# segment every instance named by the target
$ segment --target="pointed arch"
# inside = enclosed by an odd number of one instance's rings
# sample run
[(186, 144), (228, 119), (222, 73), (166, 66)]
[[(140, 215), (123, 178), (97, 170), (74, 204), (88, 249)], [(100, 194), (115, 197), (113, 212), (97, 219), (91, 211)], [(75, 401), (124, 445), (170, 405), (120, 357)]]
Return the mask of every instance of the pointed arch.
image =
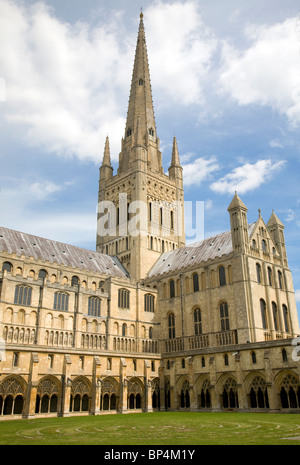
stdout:
[(83, 376), (79, 376), (72, 380), (71, 388), (70, 403), (70, 412), (87, 412), (90, 410), (91, 396), (92, 398), (91, 391), (91, 382), (87, 378)]
[(41, 413), (45, 414), (52, 413), (58, 413), (59, 400), (61, 397), (61, 383), (55, 376), (49, 375), (44, 377), (40, 380), (37, 388), (36, 403), (35, 413)]
[(17, 375), (9, 375), (1, 382), (0, 387), (0, 415), (22, 415), (27, 391), (27, 384), (21, 376)]

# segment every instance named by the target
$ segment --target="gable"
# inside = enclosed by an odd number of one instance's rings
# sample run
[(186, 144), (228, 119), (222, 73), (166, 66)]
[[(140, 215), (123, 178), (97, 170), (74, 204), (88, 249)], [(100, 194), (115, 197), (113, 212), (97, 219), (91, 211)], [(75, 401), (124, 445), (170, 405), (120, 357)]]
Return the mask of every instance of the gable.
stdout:
[(253, 223), (251, 233), (251, 235), (249, 230), (250, 247), (263, 250), (264, 248), (262, 243), (265, 241), (267, 248), (265, 251), (267, 253), (273, 253), (273, 247), (278, 255), (279, 253), (278, 249), (270, 233), (268, 228), (263, 220), (261, 215), (256, 222), (257, 223)]

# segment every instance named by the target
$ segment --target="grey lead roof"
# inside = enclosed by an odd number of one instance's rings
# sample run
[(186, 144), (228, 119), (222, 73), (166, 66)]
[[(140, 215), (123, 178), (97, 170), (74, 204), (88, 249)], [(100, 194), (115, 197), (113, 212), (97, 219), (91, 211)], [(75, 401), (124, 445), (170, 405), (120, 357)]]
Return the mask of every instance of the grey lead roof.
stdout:
[[(204, 240), (170, 252), (164, 253), (157, 261), (148, 273), (148, 277), (150, 278), (172, 272), (195, 265), (198, 265), (209, 260), (229, 254), (233, 251), (232, 242), (231, 231), (226, 232)], [(251, 237), (255, 223), (249, 225), (249, 237)]]
[(116, 257), (112, 257), (107, 255), (51, 240), (32, 235), (1, 227), (0, 228), (0, 252), (6, 252), (9, 254), (23, 255), (27, 257), (31, 257), (37, 260), (41, 260), (70, 267), (123, 278), (128, 276), (127, 272)]

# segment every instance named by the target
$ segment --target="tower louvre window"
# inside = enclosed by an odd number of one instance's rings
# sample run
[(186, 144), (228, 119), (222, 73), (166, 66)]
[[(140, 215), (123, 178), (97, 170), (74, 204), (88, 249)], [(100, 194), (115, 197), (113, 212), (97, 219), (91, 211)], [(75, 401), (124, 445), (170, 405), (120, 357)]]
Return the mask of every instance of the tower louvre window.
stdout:
[(144, 82), (143, 79), (139, 79), (139, 86), (143, 86)]

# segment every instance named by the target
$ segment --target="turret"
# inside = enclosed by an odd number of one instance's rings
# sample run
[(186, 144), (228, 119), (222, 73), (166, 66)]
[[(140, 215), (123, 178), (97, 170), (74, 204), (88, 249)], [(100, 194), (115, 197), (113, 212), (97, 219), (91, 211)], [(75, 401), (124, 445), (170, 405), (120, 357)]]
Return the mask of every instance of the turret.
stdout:
[(247, 213), (248, 209), (239, 197), (235, 191), (235, 195), (233, 199), (228, 208), (228, 211), (230, 215), (231, 231), (233, 248), (234, 252), (239, 253), (245, 252), (246, 246), (248, 244), (249, 240), (248, 226)]
[(110, 149), (109, 142), (109, 138), (107, 135), (105, 146), (103, 160), (102, 164), (100, 168), (100, 185), (103, 181), (105, 182), (110, 181), (113, 176), (113, 168), (111, 165)]
[(169, 178), (175, 180), (178, 182), (177, 186), (183, 188), (183, 170), (181, 165), (180, 162), (178, 149), (176, 137), (174, 136), (173, 142), (172, 157), (171, 164), (169, 168)]
[(277, 250), (281, 257), (283, 266), (287, 267), (288, 266), (286, 249), (285, 243), (284, 232), (284, 227), (283, 223), (282, 223), (274, 212), (274, 209), (269, 220), (267, 224), (268, 229), (273, 240), (277, 248)]

